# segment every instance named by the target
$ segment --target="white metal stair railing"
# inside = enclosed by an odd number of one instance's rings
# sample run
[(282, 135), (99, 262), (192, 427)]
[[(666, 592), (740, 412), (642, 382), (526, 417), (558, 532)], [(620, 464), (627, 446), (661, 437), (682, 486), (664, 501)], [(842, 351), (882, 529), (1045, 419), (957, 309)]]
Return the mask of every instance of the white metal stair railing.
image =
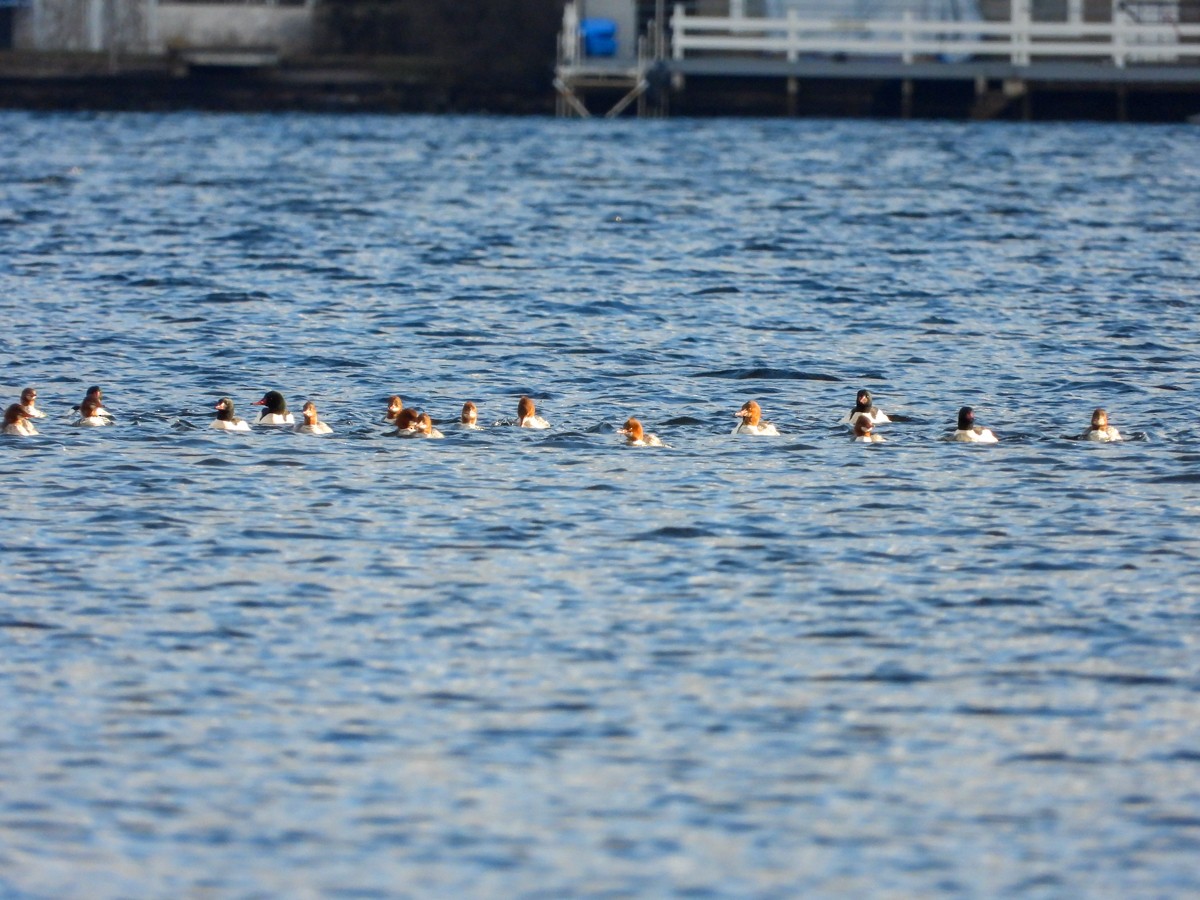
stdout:
[(1117, 10), (1114, 22), (1032, 22), (1028, 0), (1014, 0), (1011, 21), (921, 21), (908, 12), (900, 20), (861, 20), (841, 18), (800, 18), (794, 13), (782, 18), (723, 17), (690, 15), (677, 3), (671, 22), (671, 56), (679, 62), (698, 53), (708, 56), (721, 52), (782, 56), (792, 63), (802, 56), (853, 56), (896, 58), (911, 64), (919, 58), (1007, 58), (1014, 66), (1028, 66), (1036, 58), (1094, 59), (1122, 67), (1128, 62), (1174, 63), (1188, 57), (1200, 62), (1200, 45), (1179, 42), (1200, 39), (1200, 24), (1140, 23)]
[(570, 65), (574, 64), (583, 57), (583, 41), (579, 26), (580, 22), (577, 7), (574, 2), (567, 2), (564, 7), (562, 29), (560, 33), (560, 41), (558, 53), (558, 65)]

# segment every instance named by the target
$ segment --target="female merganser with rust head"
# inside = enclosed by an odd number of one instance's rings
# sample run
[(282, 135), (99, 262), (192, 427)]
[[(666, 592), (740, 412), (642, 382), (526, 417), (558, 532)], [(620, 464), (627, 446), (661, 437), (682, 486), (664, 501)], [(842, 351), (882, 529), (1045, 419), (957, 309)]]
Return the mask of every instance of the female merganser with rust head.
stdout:
[(302, 408), (304, 422), (294, 428), (295, 433), (315, 434), (324, 435), (333, 433), (333, 429), (325, 423), (320, 421), (317, 408), (312, 401), (307, 401)]
[(31, 418), (45, 418), (45, 414), (36, 407), (37, 391), (31, 387), (27, 387), (21, 392), (20, 403), (26, 417)]
[(465, 428), (472, 429), (479, 429), (477, 422), (478, 414), (476, 403), (467, 400), (462, 409), (460, 420), (461, 425)]
[(417, 421), (419, 418), (419, 414), (414, 408), (405, 408), (400, 411), (395, 420), (396, 430), (392, 435), (402, 437), (413, 437), (418, 436), (417, 425)]
[(1082, 434), (1081, 438), (1088, 440), (1102, 442), (1122, 441), (1123, 439), (1118, 429), (1108, 424), (1108, 418), (1106, 410), (1102, 408), (1097, 408), (1093, 412), (1089, 429)]
[(80, 427), (101, 427), (111, 425), (112, 419), (102, 414), (102, 408), (96, 399), (87, 399), (81, 405), (79, 411), (80, 417), (74, 424)]
[(5, 410), (4, 417), (3, 433), (7, 435), (31, 436), (39, 433), (29, 419), (24, 407), (19, 403), (13, 403)]
[(522, 396), (518, 404), (517, 425), (522, 428), (539, 429), (546, 429), (550, 427), (549, 422), (537, 414), (535, 405), (532, 399), (527, 396)]
[(642, 423), (638, 419), (630, 417), (618, 433), (627, 436), (627, 446), (653, 446), (657, 447), (664, 446), (662, 442), (656, 435), (645, 433)]
[(431, 417), (426, 413), (420, 413), (415, 424), (415, 428), (418, 435), (427, 438), (443, 438), (444, 434), (439, 430), (434, 427)]
[(239, 432), (247, 432), (252, 431), (249, 423), (235, 415), (233, 401), (226, 397), (219, 400), (214, 407), (218, 412), (210, 427), (216, 430)]
[(283, 395), (273, 390), (267, 392), (262, 399), (252, 404), (265, 407), (260, 412), (255, 424), (273, 426), (295, 425), (294, 416), (289, 412)]
[(402, 398), (398, 395), (392, 395), (389, 399), (387, 409), (384, 418), (384, 424), (394, 425), (397, 416), (399, 415), (403, 408)]
[[(73, 410), (80, 412), (81, 419), (74, 424), (84, 424), (83, 419), (100, 417), (106, 421), (102, 422), (90, 423), (94, 425), (112, 424), (113, 416), (104, 408), (101, 387), (93, 385), (87, 389), (84, 401)], [(86, 405), (90, 409), (90, 413), (83, 412)]]
[(885, 424), (891, 421), (885, 413), (873, 404), (872, 396), (868, 390), (864, 389), (858, 391), (856, 398), (856, 405), (841, 420), (842, 424), (854, 425), (859, 417), (865, 416), (869, 417), (873, 425)]
[(864, 413), (858, 416), (854, 422), (854, 435), (853, 442), (873, 443), (884, 442), (885, 440), (882, 436), (874, 433), (874, 425), (869, 415)]
[(974, 413), (972, 407), (962, 407), (958, 414), (957, 428), (950, 439), (957, 442), (997, 443), (998, 439), (991, 430), (974, 424)]
[(746, 434), (772, 436), (778, 436), (779, 433), (773, 424), (762, 420), (761, 415), (761, 408), (757, 402), (752, 400), (746, 402), (734, 416), (742, 420), (741, 424), (734, 428), (731, 434)]

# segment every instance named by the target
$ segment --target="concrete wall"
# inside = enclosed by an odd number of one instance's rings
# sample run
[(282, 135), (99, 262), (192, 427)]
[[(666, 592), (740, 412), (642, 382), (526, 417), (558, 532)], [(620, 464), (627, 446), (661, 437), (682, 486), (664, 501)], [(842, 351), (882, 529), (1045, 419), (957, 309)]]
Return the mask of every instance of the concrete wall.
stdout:
[(271, 5), (251, 3), (175, 3), (158, 0), (33, 0), (33, 6), (14, 10), (13, 41), (14, 49), (53, 52), (90, 52), (119, 51), (129, 53), (161, 54), (179, 48), (274, 48), (284, 56), (305, 53), (312, 47), (313, 15), (312, 5)]
[(13, 48), (20, 50), (31, 50), (81, 52), (97, 52), (111, 49), (139, 53), (148, 51), (149, 24), (152, 18), (155, 0), (34, 0), (33, 5), (14, 9), (13, 32)]
[(164, 51), (185, 48), (227, 48), (270, 47), (276, 49), (284, 56), (302, 54), (311, 50), (313, 34), (313, 14), (311, 8), (304, 6), (259, 6), (246, 4), (160, 3), (157, 9), (157, 46)]

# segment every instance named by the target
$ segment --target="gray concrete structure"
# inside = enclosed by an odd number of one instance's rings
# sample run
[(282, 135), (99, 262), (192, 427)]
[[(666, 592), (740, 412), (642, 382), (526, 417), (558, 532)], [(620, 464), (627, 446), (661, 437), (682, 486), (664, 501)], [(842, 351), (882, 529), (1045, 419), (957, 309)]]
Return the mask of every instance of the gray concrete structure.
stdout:
[(27, 4), (12, 10), (12, 50), (54, 53), (113, 53), (155, 56), (176, 52), (254, 48), (268, 49), (281, 56), (305, 53), (311, 48), (315, 0), (295, 0), (286, 3), (275, 0), (242, 0), (238, 2), (170, 2), (166, 0), (27, 0)]

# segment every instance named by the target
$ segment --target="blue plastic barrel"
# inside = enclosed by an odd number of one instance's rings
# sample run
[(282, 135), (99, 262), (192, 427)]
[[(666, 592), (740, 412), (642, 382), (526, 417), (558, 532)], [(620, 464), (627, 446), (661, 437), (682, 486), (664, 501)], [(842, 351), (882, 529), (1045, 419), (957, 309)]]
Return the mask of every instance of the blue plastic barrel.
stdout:
[(616, 34), (617, 28), (616, 22), (610, 19), (600, 18), (589, 18), (581, 20), (579, 27), (584, 44), (584, 51), (587, 56), (604, 57), (616, 56), (617, 48)]

